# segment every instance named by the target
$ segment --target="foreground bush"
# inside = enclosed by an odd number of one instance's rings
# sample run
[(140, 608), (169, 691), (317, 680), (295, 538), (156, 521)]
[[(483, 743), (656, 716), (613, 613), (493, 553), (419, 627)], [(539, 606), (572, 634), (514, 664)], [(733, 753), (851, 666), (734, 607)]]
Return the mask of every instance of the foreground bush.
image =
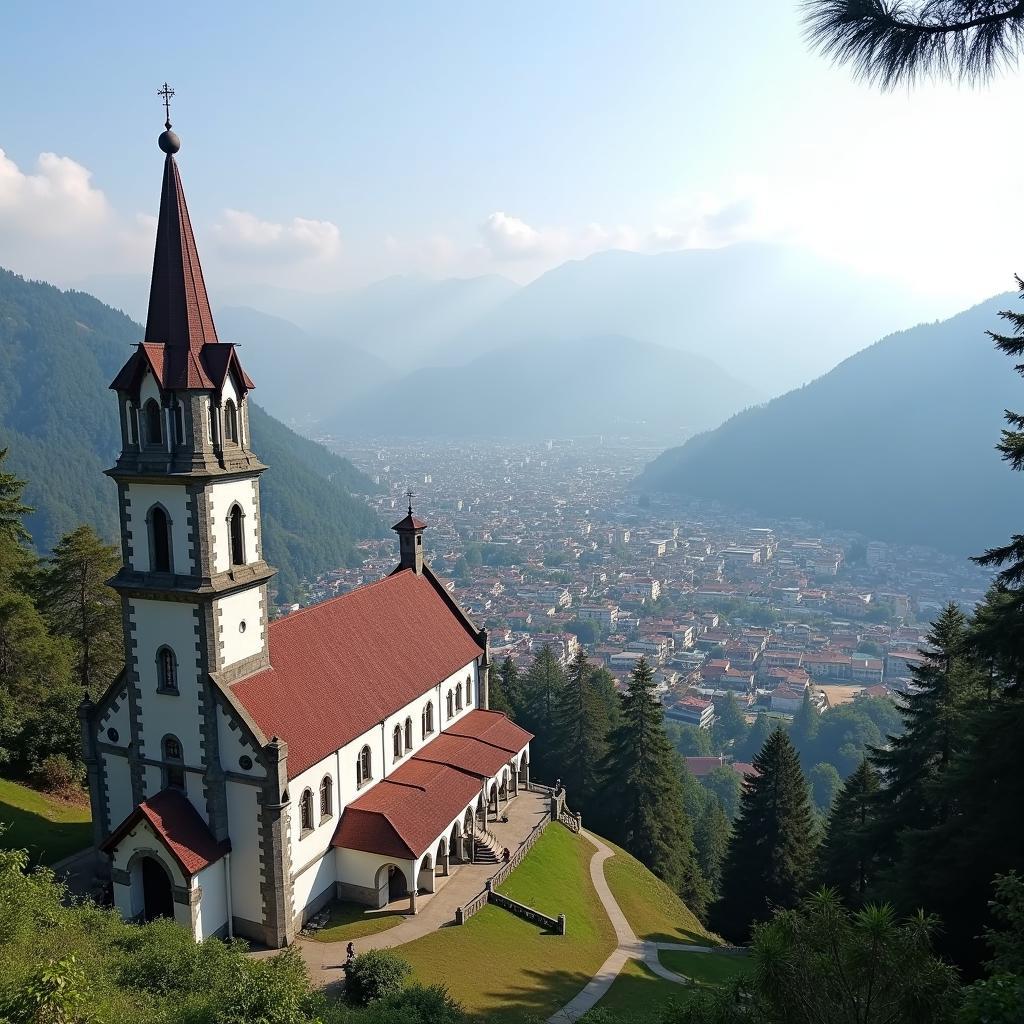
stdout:
[(384, 998), (397, 996), (401, 991), (412, 970), (410, 965), (394, 952), (385, 949), (368, 951), (345, 964), (346, 981), (345, 986), (346, 997), (353, 1006), (366, 1006)]

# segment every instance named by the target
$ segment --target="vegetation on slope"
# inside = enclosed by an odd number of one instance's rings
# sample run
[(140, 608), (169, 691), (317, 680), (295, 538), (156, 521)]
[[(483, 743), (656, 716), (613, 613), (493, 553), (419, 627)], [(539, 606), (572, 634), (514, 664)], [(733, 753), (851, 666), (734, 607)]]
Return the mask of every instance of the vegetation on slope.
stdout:
[(0, 833), (0, 848), (25, 849), (34, 863), (52, 864), (91, 845), (90, 809), (83, 801), (70, 801), (59, 796), (41, 793), (10, 780), (0, 779), (0, 820), (6, 827)]

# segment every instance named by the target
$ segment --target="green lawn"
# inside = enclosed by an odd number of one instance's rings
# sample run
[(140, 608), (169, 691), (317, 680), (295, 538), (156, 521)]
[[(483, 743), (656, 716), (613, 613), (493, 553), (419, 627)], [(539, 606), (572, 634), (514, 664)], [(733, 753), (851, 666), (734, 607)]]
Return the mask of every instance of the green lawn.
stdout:
[(590, 881), (589, 863), (595, 849), (587, 840), (554, 823), (548, 827), (525, 860), (500, 891), (551, 916), (567, 914), (567, 936), (551, 935), (495, 906), (487, 906), (461, 927), (452, 925), (399, 948), (400, 955), (413, 965), (415, 979), (425, 983), (442, 983), (471, 1013), (485, 1015), (491, 1021), (509, 1024), (531, 1018), (544, 1019), (567, 1002), (588, 982), (615, 946), (615, 934)]
[(403, 915), (386, 911), (368, 910), (367, 906), (349, 903), (333, 903), (330, 909), (330, 916), (326, 926), (311, 937), (317, 941), (326, 942), (349, 941), (384, 931), (397, 925), (403, 920)]
[(9, 849), (28, 849), (32, 862), (51, 864), (90, 845), (92, 839), (90, 810), (87, 805), (72, 803), (11, 781), (0, 779), (0, 822), (6, 827), (0, 838), (0, 846)]
[[(655, 1018), (664, 1006), (673, 999), (685, 1000), (694, 989), (659, 978), (639, 961), (629, 960), (597, 1007), (615, 1016), (617, 1024), (642, 1024)], [(660, 951), (659, 958), (663, 965), (678, 973), (691, 978), (701, 987), (718, 987), (736, 977), (748, 973), (751, 968), (750, 961), (743, 956), (677, 951)]]
[(605, 861), (604, 870), (609, 887), (638, 938), (655, 941), (700, 944), (717, 944), (721, 941), (718, 937), (708, 933), (679, 897), (628, 853), (605, 840), (615, 852), (615, 856)]

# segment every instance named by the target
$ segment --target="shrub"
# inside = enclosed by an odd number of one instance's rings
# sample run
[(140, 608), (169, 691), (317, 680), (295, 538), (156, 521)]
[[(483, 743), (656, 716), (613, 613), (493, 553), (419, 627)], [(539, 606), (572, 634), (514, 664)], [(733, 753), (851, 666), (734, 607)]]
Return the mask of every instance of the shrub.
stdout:
[(33, 770), (33, 779), (39, 787), (46, 791), (56, 793), (65, 792), (80, 786), (83, 778), (81, 766), (75, 764), (66, 754), (52, 754), (45, 757), (39, 765)]
[(353, 1005), (366, 1006), (373, 1002), (399, 994), (412, 969), (406, 961), (390, 950), (371, 950), (353, 959), (346, 964), (346, 997)]
[(439, 984), (428, 986), (415, 983), (395, 994), (387, 997), (375, 1004), (366, 1013), (365, 1024), (392, 1024), (399, 1021), (403, 1024), (463, 1024), (468, 1019), (460, 1004), (450, 996), (445, 986)]

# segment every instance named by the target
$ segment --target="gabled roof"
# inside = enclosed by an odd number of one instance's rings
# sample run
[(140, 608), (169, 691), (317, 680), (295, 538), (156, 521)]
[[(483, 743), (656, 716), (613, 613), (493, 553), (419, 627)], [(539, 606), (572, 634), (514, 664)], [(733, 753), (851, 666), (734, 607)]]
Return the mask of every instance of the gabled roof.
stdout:
[(188, 876), (196, 874), (228, 853), (231, 849), (229, 841), (218, 842), (210, 832), (208, 826), (185, 795), (174, 789), (164, 789), (138, 805), (110, 835), (99, 848), (110, 854), (129, 832), (142, 822), (148, 824), (157, 838)]
[(428, 577), (406, 569), (344, 595), (302, 610), (269, 624), (269, 651), (272, 667), (244, 678), (230, 687), (234, 696), (267, 736), (278, 736), (288, 743), (288, 775), (292, 778), (409, 703), (480, 656), (485, 648), (469, 624), (452, 609)]

